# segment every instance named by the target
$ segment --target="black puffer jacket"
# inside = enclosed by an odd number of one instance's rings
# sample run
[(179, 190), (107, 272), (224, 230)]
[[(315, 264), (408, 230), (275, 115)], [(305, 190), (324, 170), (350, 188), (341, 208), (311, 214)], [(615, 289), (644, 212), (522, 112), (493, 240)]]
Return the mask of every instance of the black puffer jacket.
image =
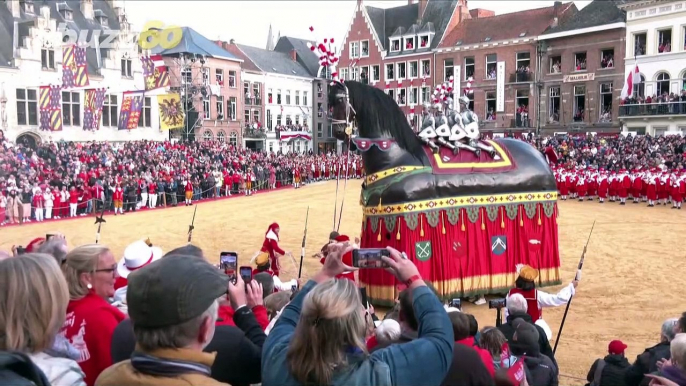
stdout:
[(651, 380), (643, 375), (655, 372), (658, 370), (656, 364), (660, 359), (669, 359), (671, 358), (669, 342), (662, 342), (654, 346), (647, 348), (642, 354), (638, 355), (636, 361), (626, 370), (625, 377), (626, 386), (636, 386), (643, 385), (648, 386)]
[(538, 354), (540, 355), (536, 357), (532, 356), (525, 356), (525, 365), (529, 372), (527, 375), (527, 380), (530, 386), (558, 386), (558, 375), (557, 370), (548, 356)]
[(515, 319), (521, 319), (529, 323), (534, 324), (539, 334), (539, 348), (540, 354), (544, 355), (551, 359), (557, 369), (557, 364), (551, 347), (544, 330), (539, 326), (533, 323), (531, 316), (526, 313), (513, 313), (508, 315), (507, 322), (498, 327), (508, 341), (508, 344), (512, 344), (515, 329), (513, 323)]
[[(625, 374), (630, 365), (627, 359), (622, 355), (608, 355), (603, 359), (605, 363), (600, 374), (600, 378), (596, 384), (599, 386), (625, 386)], [(597, 368), (601, 360), (597, 359), (592, 365), (587, 376), (587, 380), (591, 383), (593, 383), (597, 370)]]

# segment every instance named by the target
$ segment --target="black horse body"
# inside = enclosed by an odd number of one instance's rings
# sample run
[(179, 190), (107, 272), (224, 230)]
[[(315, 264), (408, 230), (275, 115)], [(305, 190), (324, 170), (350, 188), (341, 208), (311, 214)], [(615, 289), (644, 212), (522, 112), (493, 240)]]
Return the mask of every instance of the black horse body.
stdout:
[[(497, 143), (508, 151), (517, 168), (503, 172), (479, 172), (455, 174), (408, 173), (396, 182), (388, 183), (381, 189), (370, 189), (364, 202), (365, 206), (376, 206), (381, 199), (384, 205), (442, 198), (479, 195), (552, 191), (557, 191), (555, 178), (542, 154), (528, 143), (513, 139), (497, 139)], [(342, 120), (347, 112), (345, 108), (346, 88), (348, 99), (354, 113), (348, 117), (354, 121), (359, 129), (359, 137), (371, 139), (394, 139), (397, 143), (385, 152), (374, 145), (362, 154), (364, 170), (368, 176), (378, 172), (401, 166), (418, 166), (431, 168), (431, 164), (421, 142), (409, 125), (404, 114), (393, 100), (381, 90), (356, 82), (345, 82), (345, 87), (339, 84), (332, 86), (329, 93), (330, 105), (334, 107), (334, 118)], [(344, 125), (334, 125), (336, 135), (340, 140), (345, 138)]]

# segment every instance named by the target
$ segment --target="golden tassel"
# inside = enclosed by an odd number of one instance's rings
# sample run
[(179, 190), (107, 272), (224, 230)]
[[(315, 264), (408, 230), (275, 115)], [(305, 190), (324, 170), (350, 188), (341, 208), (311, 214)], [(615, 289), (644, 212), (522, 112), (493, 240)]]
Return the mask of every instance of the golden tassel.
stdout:
[(423, 221), (420, 213), (418, 215), (420, 222), (420, 237), (424, 237), (425, 233), (424, 232), (423, 225)]
[(523, 227), (524, 224), (523, 223), (522, 206), (519, 207), (520, 221), (520, 227)]
[(382, 228), (383, 222), (382, 224), (383, 219), (381, 216), (379, 219), (379, 230), (377, 238), (377, 241), (380, 242), (381, 240), (381, 234)]
[(397, 231), (396, 240), (399, 241), (400, 239), (400, 226), (401, 216), (398, 216), (397, 219), (398, 224), (397, 225), (398, 229)]
[(537, 207), (538, 213), (538, 225), (540, 226), (542, 225), (541, 216), (541, 209), (538, 205)]
[(503, 207), (501, 207), (501, 229), (504, 229), (505, 228), (504, 217)]
[(485, 230), (484, 215), (482, 214), (481, 218), (482, 220), (481, 229), (482, 231)]
[(464, 217), (464, 211), (463, 213), (462, 209), (458, 209), (460, 210), (461, 224), (461, 231), (465, 232), (464, 231), (466, 230), (465, 226)]
[(443, 218), (444, 213), (442, 211), (441, 214), (442, 230), (442, 234), (444, 235), (446, 234), (446, 230), (444, 222), (444, 216)]

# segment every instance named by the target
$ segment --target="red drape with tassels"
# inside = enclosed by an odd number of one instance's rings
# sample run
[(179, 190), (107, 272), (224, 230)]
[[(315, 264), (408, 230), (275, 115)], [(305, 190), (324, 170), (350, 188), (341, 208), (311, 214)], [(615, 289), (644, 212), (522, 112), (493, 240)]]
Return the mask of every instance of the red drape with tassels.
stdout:
[[(380, 219), (376, 231), (372, 230), (371, 219), (367, 218), (361, 239), (361, 248), (381, 248), (390, 246), (407, 253), (408, 257), (416, 264), (422, 277), (432, 283), (442, 297), (447, 298), (502, 292), (513, 287), (516, 276), (516, 264), (527, 264), (540, 270), (539, 285), (551, 285), (559, 283), (559, 270), (560, 264), (556, 218), (557, 210), (550, 218), (544, 215), (542, 206), (538, 204), (535, 216), (531, 219), (525, 214), (524, 207), (520, 205), (517, 217), (510, 221), (503, 207), (498, 209), (498, 215), (495, 221), (490, 221), (485, 208), (481, 208), (476, 222), (469, 221), (465, 210), (461, 209), (458, 222), (453, 225), (448, 220), (447, 214), (443, 210), (436, 227), (429, 226), (425, 213), (420, 213), (416, 229), (410, 231), (403, 216), (398, 216), (393, 231), (388, 233), (384, 219)], [(359, 275), (362, 285), (367, 287), (368, 294), (377, 304), (391, 303), (396, 295), (394, 277), (381, 269), (362, 269)], [(431, 241), (431, 257), (424, 261), (417, 259), (417, 243)], [(500, 254), (493, 253), (492, 246), (497, 237), (506, 242), (506, 250)]]

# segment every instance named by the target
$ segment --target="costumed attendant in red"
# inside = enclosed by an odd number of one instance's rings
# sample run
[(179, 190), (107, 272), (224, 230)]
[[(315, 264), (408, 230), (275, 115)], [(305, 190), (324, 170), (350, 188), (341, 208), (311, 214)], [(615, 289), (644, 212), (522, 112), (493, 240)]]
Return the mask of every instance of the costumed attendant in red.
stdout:
[[(123, 209), (123, 201), (124, 197), (122, 188), (118, 183), (112, 195), (113, 199), (114, 207), (114, 212), (115, 216), (119, 213), (123, 215), (124, 214)], [(176, 194), (176, 192), (173, 193)]]
[[(555, 307), (567, 304), (574, 294), (579, 282), (575, 280), (561, 290), (556, 294), (549, 294), (545, 292), (537, 290), (535, 282), (538, 276), (538, 270), (527, 265), (518, 266), (519, 271), (519, 275), (515, 283), (515, 287), (508, 292), (508, 297), (514, 294), (521, 294), (526, 299), (528, 307), (528, 312), (535, 324), (544, 329), (549, 340), (552, 338), (552, 332), (550, 328), (543, 319), (542, 312), (542, 308), (547, 307)], [(507, 318), (507, 311), (505, 308), (505, 318)]]
[(185, 205), (188, 206), (192, 205), (193, 191), (193, 186), (191, 181), (189, 177), (188, 180), (184, 181), (185, 199)]
[(686, 175), (684, 170), (682, 170), (680, 175), (676, 175), (672, 180), (672, 186), (673, 186), (671, 195), (672, 195), (673, 208), (681, 209), (682, 202), (686, 193)]
[(656, 169), (652, 168), (646, 177), (646, 182), (647, 188), (646, 192), (648, 201), (648, 207), (653, 207), (657, 199), (657, 186), (659, 183), (659, 178), (656, 173)]
[(300, 187), (301, 174), (300, 170), (298, 166), (296, 166), (293, 171), (294, 181), (294, 188), (296, 189)]
[(634, 169), (634, 173), (632, 175), (632, 193), (633, 201), (636, 205), (639, 203), (642, 190), (643, 186), (643, 182), (642, 173), (640, 173), (638, 169)]
[(609, 186), (607, 174), (603, 169), (601, 169), (600, 174), (598, 178), (598, 193), (599, 201), (600, 203), (604, 203), (607, 198), (609, 189)]
[(619, 182), (617, 194), (618, 194), (620, 201), (620, 205), (625, 205), (628, 197), (629, 189), (631, 188), (632, 184), (631, 180), (627, 173), (626, 169), (621, 169), (618, 178), (618, 182)]
[[(352, 252), (348, 252), (342, 256), (342, 261), (346, 266), (352, 267), (353, 265)], [(355, 282), (354, 272), (350, 271), (351, 272), (344, 272), (336, 276), (336, 278), (341, 279), (348, 279)], [(335, 238), (335, 242), (339, 243), (344, 242), (349, 242), (350, 240), (348, 236), (344, 235), (340, 235)], [(326, 257), (326, 253), (320, 260), (321, 264), (323, 265), (325, 261)], [(353, 244), (354, 249), (355, 247), (360, 248)]]
[(70, 301), (67, 307), (67, 315), (60, 333), (79, 353), (78, 363), (85, 374), (85, 381), (88, 386), (94, 385), (97, 378), (103, 370), (112, 365), (111, 350), (112, 335), (117, 325), (126, 318), (125, 314), (108, 303), (107, 299), (111, 298), (115, 294), (114, 285), (117, 273), (117, 264), (112, 253), (108, 248), (101, 245), (93, 244), (78, 247), (68, 253), (62, 267), (69, 289)]
[(290, 254), (289, 253), (280, 248), (278, 244), (279, 240), (279, 234), (280, 228), (278, 223), (272, 223), (269, 227), (265, 235), (265, 238), (261, 249), (252, 260), (257, 261), (263, 255), (268, 255), (271, 267), (274, 275), (279, 276), (281, 266), (278, 258), (282, 255)]
[(293, 279), (289, 281), (283, 282), (281, 280), (270, 268), (269, 256), (266, 254), (259, 254), (255, 259), (256, 268), (253, 271), (253, 276), (265, 272), (269, 274), (273, 278), (275, 292), (282, 291), (290, 291), (293, 287), (298, 285), (297, 280)]

